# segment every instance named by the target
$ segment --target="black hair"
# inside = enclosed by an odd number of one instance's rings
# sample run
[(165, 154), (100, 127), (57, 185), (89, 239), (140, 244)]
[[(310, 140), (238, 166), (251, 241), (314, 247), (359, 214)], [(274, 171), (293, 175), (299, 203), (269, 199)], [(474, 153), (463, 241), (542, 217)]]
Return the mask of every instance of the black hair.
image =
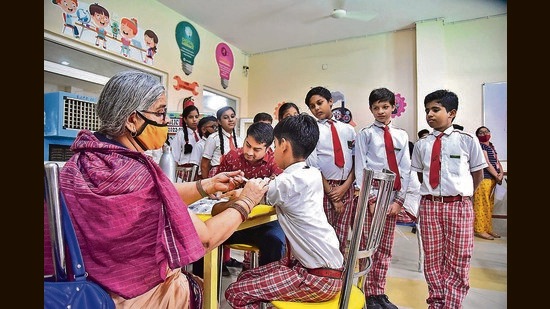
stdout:
[(247, 135), (255, 139), (259, 143), (265, 143), (266, 147), (269, 147), (272, 143), (274, 138), (273, 133), (273, 128), (270, 124), (263, 122), (255, 122), (251, 124), (247, 130)]
[(441, 104), (445, 108), (447, 112), (449, 112), (454, 109), (454, 110), (458, 110), (458, 102), (459, 104), (458, 98), (456, 94), (450, 91), (446, 90), (437, 90), (425, 96), (424, 102), (424, 106), (433, 101)]
[(303, 113), (298, 115), (284, 118), (278, 122), (273, 131), (274, 136), (280, 141), (283, 138), (287, 140), (292, 146), (292, 154), (294, 158), (305, 159), (314, 151), (319, 139), (319, 129), (316, 119), (305, 113)]
[(323, 97), (328, 101), (332, 100), (332, 95), (330, 91), (327, 89), (321, 86), (316, 86), (318, 87), (311, 88), (306, 95), (305, 99), (305, 103), (308, 108), (309, 108), (309, 101), (313, 95), (319, 95)]
[(261, 113), (258, 113), (254, 116), (253, 121), (255, 123), (261, 121), (269, 121), (271, 124), (273, 121), (273, 119), (271, 115), (267, 113), (263, 112), (259, 112)]
[(217, 123), (217, 121), (216, 117), (212, 116), (205, 116), (199, 120), (197, 127), (198, 132), (201, 138), (202, 137), (203, 137), (202, 127), (207, 123), (212, 121)]
[(420, 138), (424, 135), (427, 134), (429, 134), (429, 130), (425, 129), (423, 129), (419, 131), (418, 131), (417, 135), (419, 139)]
[(285, 102), (279, 107), (278, 112), (278, 120), (280, 121), (283, 117), (284, 114), (287, 110), (291, 108), (295, 108), (299, 114), (300, 112), (300, 111), (298, 107), (295, 103), (291, 102)]
[[(223, 113), (229, 110), (234, 111), (232, 112), (236, 114), (235, 110), (230, 106), (225, 106), (217, 110), (216, 117), (218, 121), (221, 121), (221, 116), (222, 118)], [(224, 147), (224, 140), (222, 131), (223, 129), (221, 125), (219, 125), (218, 128), (218, 132), (220, 141), (220, 145), (221, 155), (225, 154)], [(235, 128), (233, 128), (231, 135), (233, 136), (235, 147), (239, 147), (237, 143)]]
[(382, 87), (384, 88), (379, 88), (372, 90), (370, 94), (368, 99), (369, 101), (369, 107), (372, 107), (373, 104), (377, 102), (389, 102), (391, 106), (395, 106), (395, 94), (391, 91), (389, 89)]
[(192, 152), (193, 147), (190, 143), (189, 145), (189, 140), (187, 126), (185, 119), (191, 112), (196, 110), (200, 115), (198, 108), (194, 105), (189, 105), (183, 109), (182, 116), (182, 125), (184, 136), (185, 143), (184, 148), (184, 154), (187, 154)]

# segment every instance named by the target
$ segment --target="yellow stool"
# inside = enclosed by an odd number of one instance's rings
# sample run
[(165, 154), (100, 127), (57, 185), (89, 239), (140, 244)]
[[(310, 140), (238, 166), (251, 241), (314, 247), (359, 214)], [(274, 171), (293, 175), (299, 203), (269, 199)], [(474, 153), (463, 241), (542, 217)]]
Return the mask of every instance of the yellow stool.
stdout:
[(251, 253), (251, 256), (249, 268), (251, 269), (259, 266), (259, 248), (255, 246), (246, 244), (229, 244), (228, 247), (232, 249), (238, 250), (247, 251)]

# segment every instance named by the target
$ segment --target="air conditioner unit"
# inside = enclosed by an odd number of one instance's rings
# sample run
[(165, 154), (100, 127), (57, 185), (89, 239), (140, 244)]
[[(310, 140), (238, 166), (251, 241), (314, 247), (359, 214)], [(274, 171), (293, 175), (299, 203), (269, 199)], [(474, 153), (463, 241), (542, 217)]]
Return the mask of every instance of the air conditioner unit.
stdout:
[(100, 122), (95, 111), (96, 98), (65, 92), (53, 92), (44, 94), (44, 161), (66, 161), (73, 155), (69, 148), (79, 131), (83, 129), (87, 129), (91, 131), (96, 131), (100, 126)]

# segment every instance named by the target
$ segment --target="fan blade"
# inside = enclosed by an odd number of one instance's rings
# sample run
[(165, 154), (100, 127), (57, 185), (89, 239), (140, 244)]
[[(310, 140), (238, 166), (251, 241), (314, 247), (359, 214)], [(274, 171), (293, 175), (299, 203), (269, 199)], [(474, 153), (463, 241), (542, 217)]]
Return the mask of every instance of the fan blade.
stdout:
[(350, 12), (348, 11), (346, 15), (343, 18), (358, 20), (363, 21), (369, 21), (375, 18), (378, 14), (379, 13), (364, 11), (354, 11)]

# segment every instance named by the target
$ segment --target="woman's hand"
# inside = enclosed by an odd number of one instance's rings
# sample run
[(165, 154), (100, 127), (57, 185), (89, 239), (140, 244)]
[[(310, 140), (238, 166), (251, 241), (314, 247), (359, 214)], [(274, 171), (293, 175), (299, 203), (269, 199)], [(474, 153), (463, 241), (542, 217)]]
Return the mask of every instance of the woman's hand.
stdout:
[(215, 193), (220, 192), (225, 192), (233, 190), (240, 185), (243, 181), (242, 177), (244, 174), (241, 170), (236, 171), (226, 172), (220, 173), (208, 179), (204, 180), (202, 185), (204, 189), (211, 197), (214, 196), (220, 197)]
[(270, 179), (268, 178), (260, 179), (256, 178), (254, 179), (250, 179), (246, 184), (242, 190), (239, 198), (243, 198), (243, 196), (249, 199), (253, 204), (253, 206), (257, 205), (262, 199), (269, 188), (269, 183)]

